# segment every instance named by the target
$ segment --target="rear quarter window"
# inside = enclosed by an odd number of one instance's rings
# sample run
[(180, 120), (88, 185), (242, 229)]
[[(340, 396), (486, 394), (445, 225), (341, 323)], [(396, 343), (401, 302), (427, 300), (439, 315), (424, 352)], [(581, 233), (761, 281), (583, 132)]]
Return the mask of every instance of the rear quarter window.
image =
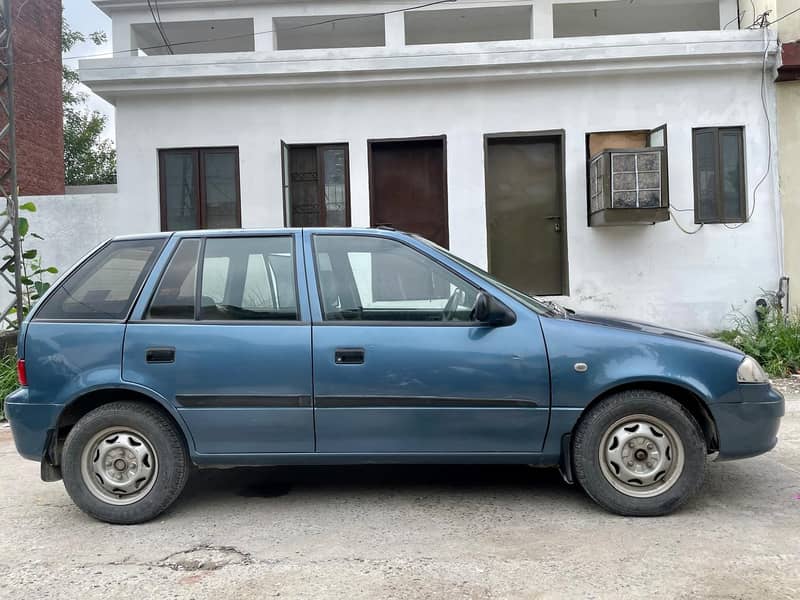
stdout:
[(35, 314), (34, 320), (44, 319), (95, 320), (120, 320), (126, 317), (153, 263), (164, 243), (163, 239), (113, 241), (94, 254), (55, 289)]

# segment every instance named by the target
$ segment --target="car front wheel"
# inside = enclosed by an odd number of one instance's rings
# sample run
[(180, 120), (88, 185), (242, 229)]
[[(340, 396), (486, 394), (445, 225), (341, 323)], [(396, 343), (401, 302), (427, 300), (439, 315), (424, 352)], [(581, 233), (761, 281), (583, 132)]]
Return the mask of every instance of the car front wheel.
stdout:
[(113, 524), (133, 524), (151, 520), (168, 508), (180, 494), (188, 477), (188, 459), (181, 436), (167, 416), (157, 409), (137, 402), (114, 402), (100, 407), (88, 413), (72, 428), (66, 439), (62, 456), (62, 473), (66, 489), (75, 504), (90, 516)]
[(701, 487), (704, 477), (707, 452), (704, 437), (696, 420), (680, 403), (665, 394), (644, 390), (629, 390), (606, 398), (584, 416), (576, 429), (573, 441), (573, 461), (576, 478), (587, 494), (607, 510), (624, 516), (657, 516), (672, 512), (685, 503)]

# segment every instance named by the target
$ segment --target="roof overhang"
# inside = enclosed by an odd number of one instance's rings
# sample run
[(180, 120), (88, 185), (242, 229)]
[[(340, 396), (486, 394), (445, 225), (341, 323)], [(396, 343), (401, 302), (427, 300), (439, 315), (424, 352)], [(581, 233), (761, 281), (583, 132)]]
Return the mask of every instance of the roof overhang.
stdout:
[(746, 31), (682, 32), (441, 45), (323, 50), (290, 50), (282, 51), (135, 57), (83, 60), (79, 63), (81, 79), (96, 93), (112, 102), (118, 97), (129, 95), (281, 88), (300, 88), (403, 84), (438, 81), (523, 79), (568, 76), (589, 76), (664, 71), (677, 72), (760, 69), (766, 53), (767, 68), (775, 68), (778, 44), (774, 32)]

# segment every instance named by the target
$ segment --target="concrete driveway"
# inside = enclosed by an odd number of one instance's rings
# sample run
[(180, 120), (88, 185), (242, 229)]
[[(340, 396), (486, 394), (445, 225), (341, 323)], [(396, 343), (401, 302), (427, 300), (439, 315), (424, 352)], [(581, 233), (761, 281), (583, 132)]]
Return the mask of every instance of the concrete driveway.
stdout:
[(770, 454), (745, 461), (711, 464), (703, 492), (681, 512), (658, 520), (614, 517), (595, 506), (579, 489), (563, 484), (555, 471), (515, 467), (383, 467), (249, 469), (197, 473), (174, 508), (160, 520), (140, 526), (112, 526), (93, 521), (73, 506), (60, 483), (46, 484), (38, 480), (38, 465), (18, 458), (8, 428), (0, 428), (0, 598), (160, 599), (173, 598), (441, 598), (626, 597), (800, 598), (800, 400), (790, 401), (778, 448)]

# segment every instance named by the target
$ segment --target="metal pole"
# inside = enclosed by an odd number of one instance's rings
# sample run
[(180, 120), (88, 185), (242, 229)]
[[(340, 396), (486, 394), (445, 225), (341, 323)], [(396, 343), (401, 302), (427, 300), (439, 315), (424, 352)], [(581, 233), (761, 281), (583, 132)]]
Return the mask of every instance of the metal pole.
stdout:
[[(19, 229), (18, 192), (16, 165), (16, 152), (15, 141), (13, 51), (12, 24), (13, 18), (10, 0), (2, 0), (0, 21), (0, 111), (0, 116), (5, 117), (5, 121), (0, 128), (0, 158), (5, 164), (0, 175), (0, 191), (6, 198), (7, 220), (0, 227), (0, 245), (9, 248), (13, 262), (13, 282), (7, 275), (7, 270), (2, 275), (9, 284), (16, 299), (4, 309), (0, 308), (0, 320), (4, 320), (11, 326), (20, 326), (23, 319), (23, 303), (21, 279), (22, 273), (22, 262)], [(16, 323), (10, 318), (9, 314), (14, 307), (16, 311)], [(11, 229), (10, 236), (5, 234), (9, 224)]]

